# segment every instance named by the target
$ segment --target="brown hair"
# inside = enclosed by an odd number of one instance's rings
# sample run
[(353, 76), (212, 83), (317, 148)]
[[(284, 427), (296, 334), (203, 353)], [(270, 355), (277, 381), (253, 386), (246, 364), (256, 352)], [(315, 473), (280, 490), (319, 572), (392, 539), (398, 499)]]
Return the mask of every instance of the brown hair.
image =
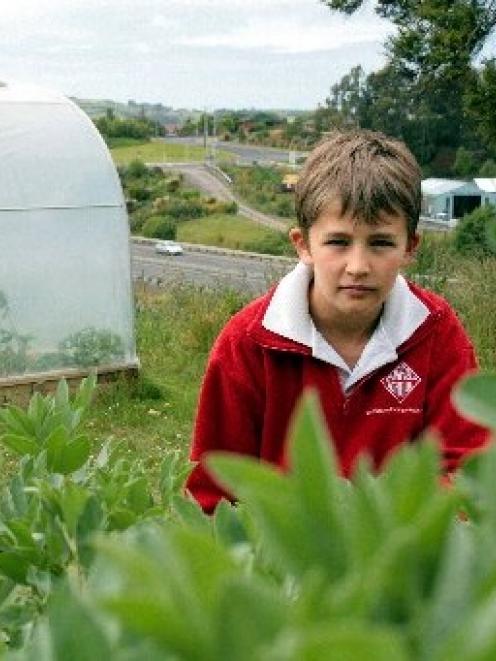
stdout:
[(421, 171), (413, 155), (404, 143), (380, 133), (366, 130), (334, 131), (313, 150), (306, 161), (296, 187), (296, 209), (299, 226), (305, 233), (329, 204), (336, 200), (341, 202), (341, 216), (349, 213), (358, 220), (371, 224), (378, 222), (381, 212), (402, 215), (406, 218), (408, 237), (413, 239), (419, 219), (421, 200)]

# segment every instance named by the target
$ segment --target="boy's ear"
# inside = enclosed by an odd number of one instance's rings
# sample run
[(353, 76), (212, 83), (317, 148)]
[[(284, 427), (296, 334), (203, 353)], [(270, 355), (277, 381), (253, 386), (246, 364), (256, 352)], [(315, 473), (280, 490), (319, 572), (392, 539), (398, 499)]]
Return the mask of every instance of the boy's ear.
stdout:
[(405, 256), (405, 264), (409, 264), (415, 257), (420, 241), (420, 236), (417, 232), (413, 237), (408, 240), (407, 248)]
[(308, 238), (304, 233), (301, 228), (297, 227), (290, 229), (289, 238), (295, 249), (299, 258), (302, 262), (310, 265), (313, 263), (309, 247)]

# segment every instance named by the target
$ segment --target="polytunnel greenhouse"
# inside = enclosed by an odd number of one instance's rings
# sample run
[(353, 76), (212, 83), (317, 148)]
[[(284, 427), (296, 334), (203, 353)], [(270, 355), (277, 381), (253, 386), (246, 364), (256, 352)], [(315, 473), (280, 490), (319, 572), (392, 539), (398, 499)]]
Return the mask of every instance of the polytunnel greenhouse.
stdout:
[(127, 213), (119, 179), (107, 147), (89, 118), (69, 99), (57, 93), (0, 82), (0, 388), (15, 384), (35, 383), (88, 372), (95, 369), (102, 373), (136, 370), (137, 365), (135, 345)]

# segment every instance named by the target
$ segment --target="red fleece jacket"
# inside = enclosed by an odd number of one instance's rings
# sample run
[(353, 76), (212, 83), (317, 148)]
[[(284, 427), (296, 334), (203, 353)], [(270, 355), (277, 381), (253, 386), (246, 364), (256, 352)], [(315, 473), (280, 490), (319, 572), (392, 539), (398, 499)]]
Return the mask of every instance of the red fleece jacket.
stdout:
[(379, 467), (390, 452), (404, 441), (417, 438), (425, 429), (433, 428), (441, 440), (445, 471), (456, 469), (462, 457), (484, 445), (488, 437), (486, 430), (461, 418), (451, 405), (450, 396), (453, 385), (461, 376), (477, 367), (473, 348), (457, 317), (444, 299), (409, 282), (410, 289), (430, 310), (429, 316), (407, 341), (397, 348), (398, 359), (363, 377), (347, 394), (343, 393), (336, 368), (313, 357), (310, 348), (264, 329), (262, 321), (273, 291), (252, 302), (230, 320), (217, 339), (212, 350), (200, 394), (190, 459), (198, 462), (186, 486), (205, 511), (211, 512), (224, 494), (202, 465), (204, 454), (216, 449), (255, 456), (284, 467), (287, 427), (296, 402), (305, 387), (317, 389), (343, 476), (350, 476), (358, 456), (364, 452), (370, 455), (375, 466)]

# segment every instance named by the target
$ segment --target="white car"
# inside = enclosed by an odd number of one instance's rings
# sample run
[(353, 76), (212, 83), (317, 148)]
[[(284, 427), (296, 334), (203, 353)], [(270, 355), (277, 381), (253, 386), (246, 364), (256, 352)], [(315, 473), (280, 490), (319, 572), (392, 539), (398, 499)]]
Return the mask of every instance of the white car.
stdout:
[(164, 240), (155, 244), (155, 252), (159, 254), (170, 255), (183, 255), (183, 249), (181, 245), (171, 240)]

